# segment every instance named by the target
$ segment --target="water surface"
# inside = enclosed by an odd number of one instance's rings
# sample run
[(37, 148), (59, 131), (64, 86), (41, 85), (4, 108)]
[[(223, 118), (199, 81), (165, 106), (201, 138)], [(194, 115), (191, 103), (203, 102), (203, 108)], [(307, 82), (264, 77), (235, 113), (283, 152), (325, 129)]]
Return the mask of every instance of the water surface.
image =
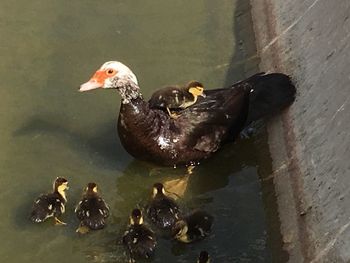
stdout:
[[(193, 80), (201, 80), (207, 88), (221, 87), (257, 71), (257, 62), (249, 19), (249, 5), (241, 1), (224, 0), (216, 3), (210, 0), (196, 1), (124, 1), (91, 1), (27, 1), (2, 1), (0, 5), (1, 62), (0, 67), (0, 125), (0, 156), (1, 178), (0, 205), (1, 262), (17, 262), (124, 262), (123, 248), (117, 243), (125, 228), (130, 210), (148, 198), (151, 185), (155, 182), (184, 177), (186, 169), (162, 168), (135, 160), (124, 151), (116, 135), (116, 117), (119, 110), (120, 98), (116, 92), (109, 91), (81, 94), (76, 91), (103, 62), (110, 60), (119, 60), (129, 65), (137, 76), (144, 95), (148, 98), (155, 89), (167, 84), (181, 84)], [(183, 245), (161, 239), (154, 262), (194, 262), (200, 250), (207, 249), (215, 262), (270, 262), (271, 254), (268, 245), (267, 227), (259, 173), (269, 174), (270, 161), (266, 150), (264, 133), (260, 132), (260, 136), (231, 143), (211, 159), (195, 169), (189, 180), (187, 192), (181, 204), (187, 208), (203, 208), (215, 216), (214, 232), (207, 240), (191, 245)], [(83, 236), (74, 233), (78, 223), (73, 213), (75, 204), (79, 201), (83, 187), (92, 180), (98, 183), (104, 197), (110, 205), (112, 214), (106, 229)], [(28, 218), (32, 201), (38, 194), (49, 191), (53, 178), (63, 176), (69, 180), (71, 188), (68, 193), (67, 213), (62, 218), (69, 224), (65, 227), (54, 227), (51, 220), (40, 225), (32, 225)]]

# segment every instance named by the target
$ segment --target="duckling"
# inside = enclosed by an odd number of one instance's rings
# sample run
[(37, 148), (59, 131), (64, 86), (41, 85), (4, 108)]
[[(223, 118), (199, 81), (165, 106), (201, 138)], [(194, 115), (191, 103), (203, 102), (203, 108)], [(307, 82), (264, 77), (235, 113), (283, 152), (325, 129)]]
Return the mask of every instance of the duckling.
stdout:
[(210, 232), (213, 221), (213, 217), (205, 211), (196, 210), (190, 214), (180, 220), (176, 222), (173, 228), (173, 232), (174, 238), (181, 242), (186, 243), (191, 243), (202, 239), (206, 237)]
[(178, 114), (170, 110), (175, 110), (184, 109), (196, 103), (198, 96), (205, 97), (203, 84), (199, 82), (195, 81), (190, 81), (187, 85), (182, 87), (174, 86), (170, 86), (160, 89), (153, 93), (151, 98), (149, 101), (151, 108), (159, 108), (166, 109), (169, 114), (171, 118), (177, 118)]
[(78, 204), (75, 209), (76, 216), (80, 221), (80, 225), (76, 232), (83, 234), (91, 230), (96, 230), (104, 228), (106, 224), (105, 220), (109, 215), (109, 208), (107, 204), (103, 198), (101, 198), (98, 192), (97, 185), (96, 183), (89, 183), (85, 189), (82, 199)]
[(209, 255), (207, 251), (201, 251), (197, 261), (197, 263), (210, 263), (210, 259)]
[(151, 221), (159, 228), (164, 230), (171, 229), (175, 223), (179, 218), (179, 212), (180, 214), (179, 208), (177, 204), (174, 199), (166, 195), (166, 193), (163, 184), (159, 183), (155, 183), (153, 186), (152, 200), (149, 203), (147, 209), (147, 214)]
[(156, 238), (154, 232), (146, 226), (143, 222), (143, 218), (142, 213), (140, 209), (134, 209), (131, 214), (130, 219), (130, 223), (123, 237), (123, 243), (126, 248), (130, 258), (130, 262), (135, 262), (135, 258), (142, 258), (147, 259), (151, 258), (154, 254), (155, 248), (157, 244)]
[(67, 225), (57, 218), (62, 215), (65, 211), (65, 205), (67, 201), (65, 190), (69, 189), (68, 188), (68, 182), (65, 178), (61, 177), (57, 177), (53, 184), (53, 192), (48, 194), (43, 194), (38, 197), (34, 202), (32, 209), (31, 216), (31, 221), (35, 223), (40, 223), (51, 217), (54, 217), (56, 225)]

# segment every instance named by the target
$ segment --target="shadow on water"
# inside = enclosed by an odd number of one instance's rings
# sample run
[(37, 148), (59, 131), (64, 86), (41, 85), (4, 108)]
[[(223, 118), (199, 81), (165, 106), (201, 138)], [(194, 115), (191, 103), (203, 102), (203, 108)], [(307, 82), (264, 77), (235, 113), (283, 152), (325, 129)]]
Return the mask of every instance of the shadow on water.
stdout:
[[(283, 242), (280, 230), (280, 222), (278, 217), (277, 198), (274, 190), (273, 181), (270, 177), (272, 173), (272, 162), (268, 148), (267, 139), (268, 141), (266, 127), (261, 127), (259, 133), (255, 142), (258, 172), (261, 182), (262, 196), (266, 218), (267, 232), (268, 230), (267, 242), (272, 258), (273, 262), (288, 262), (288, 253), (283, 250)], [(251, 7), (249, 1), (241, 0), (237, 0), (237, 9), (234, 15), (234, 19), (233, 24), (235, 25), (233, 34), (236, 39), (236, 44), (233, 56), (229, 67), (227, 71), (225, 85), (228, 86), (240, 79), (248, 77), (260, 71), (259, 66), (260, 59), (257, 55), (253, 25), (251, 14)], [(242, 78), (237, 78), (238, 75)], [(244, 160), (249, 160), (249, 157)]]
[[(256, 162), (256, 151), (251, 151), (256, 145), (252, 139), (243, 139), (226, 145), (218, 152), (208, 160), (202, 161), (201, 165), (194, 168), (192, 175), (189, 175), (188, 190), (192, 195), (200, 195), (212, 191), (223, 188), (228, 185), (230, 176), (241, 171), (244, 167), (255, 166)], [(134, 199), (136, 194), (140, 199), (145, 193), (145, 185), (140, 185), (140, 180), (146, 181), (147, 187), (147, 194), (155, 181), (164, 182), (178, 178), (182, 178), (188, 175), (187, 167), (179, 167), (175, 169), (170, 167), (160, 167), (144, 162), (133, 159), (123, 171), (123, 176), (118, 177), (116, 186), (120, 191), (121, 196), (126, 199)], [(236, 148), (244, 150), (238, 152)], [(243, 149), (249, 149), (247, 151)]]
[(42, 134), (50, 135), (60, 139), (66, 143), (72, 149), (81, 155), (81, 154), (89, 156), (91, 158), (81, 158), (82, 160), (95, 159), (94, 164), (105, 169), (109, 169), (113, 170), (120, 167), (123, 160), (118, 157), (122, 146), (116, 134), (116, 129), (115, 120), (111, 120), (107, 123), (99, 128), (99, 133), (89, 136), (74, 131), (65, 126), (64, 125), (65, 121), (59, 121), (59, 118), (55, 116), (44, 116), (40, 115), (32, 118), (25, 123), (13, 133), (13, 137), (20, 136), (26, 136)]

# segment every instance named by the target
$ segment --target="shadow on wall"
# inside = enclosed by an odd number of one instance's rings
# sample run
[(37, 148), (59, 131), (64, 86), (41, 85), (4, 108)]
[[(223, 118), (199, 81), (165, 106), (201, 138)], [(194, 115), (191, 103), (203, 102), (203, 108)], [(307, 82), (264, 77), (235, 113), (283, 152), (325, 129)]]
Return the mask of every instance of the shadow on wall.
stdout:
[[(239, 80), (244, 79), (260, 71), (259, 67), (260, 59), (257, 54), (256, 44), (252, 18), (250, 1), (242, 0), (237, 0), (237, 5), (233, 18), (233, 34), (236, 44), (233, 51), (233, 55), (226, 75), (225, 86), (229, 86), (233, 83)], [(270, 250), (273, 262), (288, 262), (288, 253), (283, 248), (283, 243), (282, 236), (280, 232), (280, 223), (278, 215), (276, 196), (274, 190), (273, 181), (270, 177), (272, 170), (272, 162), (267, 143), (267, 133), (265, 127), (259, 131), (258, 138), (254, 141), (255, 146), (251, 149), (257, 148), (257, 159), (258, 173), (261, 180), (262, 195), (264, 206), (268, 235), (267, 244)]]
[(225, 86), (229, 86), (233, 83), (240, 80), (248, 77), (254, 74), (259, 72), (259, 67), (260, 59), (257, 55), (254, 33), (252, 23), (250, 2), (245, 0), (237, 0), (236, 9), (233, 17), (234, 21), (233, 22), (233, 33), (235, 41), (235, 48), (233, 52), (233, 56), (230, 62), (226, 75)]

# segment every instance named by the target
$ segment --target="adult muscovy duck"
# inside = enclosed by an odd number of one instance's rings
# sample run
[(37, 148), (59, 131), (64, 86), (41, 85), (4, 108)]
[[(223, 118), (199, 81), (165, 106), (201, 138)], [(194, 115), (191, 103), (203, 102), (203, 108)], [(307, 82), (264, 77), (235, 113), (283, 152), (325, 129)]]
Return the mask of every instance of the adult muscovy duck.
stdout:
[(252, 76), (245, 80), (238, 82), (227, 88), (210, 90), (205, 91), (206, 98), (199, 97), (195, 104), (182, 110), (180, 116), (175, 119), (170, 117), (166, 110), (152, 108), (142, 95), (135, 74), (126, 66), (120, 62), (112, 61), (103, 64), (88, 82), (81, 85), (80, 92), (87, 91), (99, 88), (110, 89), (116, 89), (122, 97), (118, 123), (118, 130), (121, 142), (127, 151), (136, 158), (150, 161), (165, 165), (189, 164), (197, 162), (210, 156), (219, 149), (222, 144), (235, 138), (246, 125), (253, 121), (282, 109), (291, 104), (295, 98), (295, 88), (288, 76), (281, 73), (273, 73), (269, 74), (261, 73)]

